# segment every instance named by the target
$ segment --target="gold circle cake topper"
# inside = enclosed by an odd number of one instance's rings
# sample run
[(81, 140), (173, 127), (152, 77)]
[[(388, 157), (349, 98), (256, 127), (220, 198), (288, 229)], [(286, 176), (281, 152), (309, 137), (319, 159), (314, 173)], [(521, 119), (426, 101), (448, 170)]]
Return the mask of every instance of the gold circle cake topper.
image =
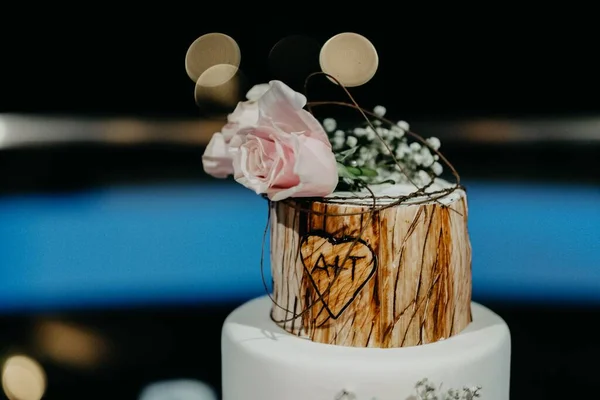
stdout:
[(207, 101), (217, 102), (217, 103), (228, 106), (235, 106), (239, 99), (239, 91), (243, 84), (244, 78), (239, 69), (233, 65), (225, 64), (217, 64), (207, 69), (201, 74), (196, 83), (194, 91), (194, 97), (197, 104)]
[(327, 41), (323, 46), (321, 50), (319, 60), (322, 71), (336, 78), (343, 86), (350, 87), (354, 87), (362, 85), (368, 82), (375, 74), (377, 70), (379, 62), (378, 54), (374, 46), (368, 39), (361, 35), (349, 32), (345, 32), (334, 36)]
[(200, 37), (193, 42), (188, 49), (185, 59), (185, 68), (189, 77), (195, 82), (210, 68), (214, 66), (223, 64), (235, 67), (228, 70), (228, 76), (220, 76), (220, 79), (226, 81), (234, 76), (241, 61), (241, 51), (236, 41), (229, 36), (221, 33), (209, 33)]

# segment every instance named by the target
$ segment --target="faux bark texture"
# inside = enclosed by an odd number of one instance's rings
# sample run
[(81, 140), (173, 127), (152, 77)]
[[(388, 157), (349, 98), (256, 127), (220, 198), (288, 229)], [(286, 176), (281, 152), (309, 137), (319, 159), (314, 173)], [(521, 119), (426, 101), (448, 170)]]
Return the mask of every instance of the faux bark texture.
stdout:
[(436, 342), (461, 332), (471, 321), (471, 249), (467, 227), (467, 205), (465, 192), (461, 192), (453, 201), (445, 205), (438, 202), (399, 205), (371, 212), (368, 206), (303, 200), (271, 203), (271, 262), (274, 304), (271, 313), (272, 319), (289, 332), (319, 342), (345, 346), (382, 348), (412, 346)]

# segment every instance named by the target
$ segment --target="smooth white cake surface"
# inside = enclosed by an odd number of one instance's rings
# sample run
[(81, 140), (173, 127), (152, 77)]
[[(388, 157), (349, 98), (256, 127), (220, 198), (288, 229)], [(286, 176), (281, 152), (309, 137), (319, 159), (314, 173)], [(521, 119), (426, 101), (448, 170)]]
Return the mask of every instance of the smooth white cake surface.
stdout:
[(461, 389), (466, 386), (481, 386), (481, 400), (509, 400), (510, 360), (511, 343), (508, 326), (499, 316), (478, 303), (472, 303), (473, 322), (459, 334), (443, 341), (425, 345), (400, 348), (364, 348), (337, 346), (313, 342), (290, 334), (277, 326), (270, 318), (271, 301), (267, 295), (248, 302), (231, 313), (225, 322), (222, 333), (222, 378), (223, 400), (335, 400), (343, 390), (353, 393), (357, 400), (402, 400), (415, 399), (415, 384), (424, 378), (447, 389)]

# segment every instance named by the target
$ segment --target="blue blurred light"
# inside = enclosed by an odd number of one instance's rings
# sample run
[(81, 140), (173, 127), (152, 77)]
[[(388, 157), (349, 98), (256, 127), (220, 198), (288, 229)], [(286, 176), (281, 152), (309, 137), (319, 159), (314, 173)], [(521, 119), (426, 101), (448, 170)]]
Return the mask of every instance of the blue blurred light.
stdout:
[[(150, 304), (238, 301), (264, 293), (260, 275), (260, 249), (267, 216), (267, 202), (238, 184), (206, 184), (194, 186), (153, 186), (107, 188), (68, 194), (0, 197), (0, 311), (88, 307), (103, 307)], [(504, 300), (594, 302), (600, 305), (600, 189), (593, 187), (503, 183), (470, 182), (468, 186), (470, 219), (469, 226), (473, 248), (474, 297)], [(265, 270), (269, 282), (267, 255)]]

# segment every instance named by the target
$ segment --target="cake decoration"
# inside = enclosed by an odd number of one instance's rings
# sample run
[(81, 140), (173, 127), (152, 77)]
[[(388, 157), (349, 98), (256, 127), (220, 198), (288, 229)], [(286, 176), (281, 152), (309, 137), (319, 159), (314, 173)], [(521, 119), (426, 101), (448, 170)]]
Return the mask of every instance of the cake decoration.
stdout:
[[(248, 301), (230, 313), (223, 325), (221, 344), (222, 360), (222, 395), (224, 400), (262, 399), (277, 400), (336, 399), (337, 395), (345, 400), (349, 400), (353, 394), (356, 400), (418, 400), (419, 393), (430, 400), (436, 395), (442, 400), (450, 387), (460, 395), (464, 386), (487, 400), (510, 400), (511, 341), (509, 328), (502, 318), (489, 309), (477, 303), (472, 303), (473, 322), (460, 333), (443, 341), (426, 345), (392, 348), (363, 348), (324, 344), (298, 337), (280, 328), (269, 316), (272, 303), (266, 294)], [(342, 314), (341, 319), (352, 310), (348, 309)], [(415, 390), (418, 382), (421, 390)]]
[[(415, 393), (404, 399), (399, 396), (399, 400), (473, 400), (479, 398), (483, 398), (481, 395), (482, 386), (465, 386), (461, 389), (451, 389), (443, 390), (441, 385), (436, 385), (434, 384), (426, 378), (425, 378), (416, 383), (415, 388)], [(355, 394), (346, 390), (342, 390), (335, 398), (335, 400), (359, 400)], [(377, 398), (372, 398), (371, 400), (377, 400)]]
[[(273, 281), (271, 318), (289, 332), (317, 342), (358, 347), (404, 347), (436, 342), (457, 334), (471, 322), (471, 249), (468, 236), (466, 195), (457, 172), (440, 151), (440, 140), (434, 137), (425, 139), (413, 132), (405, 121), (395, 122), (385, 117), (386, 109), (379, 105), (371, 111), (361, 108), (347, 88), (368, 81), (376, 69), (371, 43), (361, 35), (345, 33), (334, 37), (323, 46), (320, 59), (322, 70), (307, 76), (305, 88), (307, 95), (309, 83), (320, 78), (324, 84), (337, 85), (349, 101), (308, 101), (307, 96), (276, 80), (253, 87), (229, 115), (223, 129), (213, 135), (202, 158), (204, 171), (217, 178), (230, 178), (267, 199), (270, 237), (271, 274)], [(318, 107), (340, 107), (354, 110), (365, 121), (356, 126), (344, 127), (332, 118), (318, 119), (313, 112)], [(239, 58), (233, 57), (233, 68), (238, 68)], [(375, 67), (364, 68), (365, 58)]]
[(332, 37), (323, 45), (319, 55), (319, 63), (323, 72), (335, 76), (336, 80), (346, 87), (354, 87), (363, 85), (373, 78), (377, 70), (379, 61), (377, 51), (371, 42), (363, 36), (352, 32), (345, 32)]
[[(337, 237), (325, 231), (311, 231), (301, 238), (300, 251), (302, 263), (318, 297), (322, 298), (322, 304), (327, 313), (322, 313), (317, 316), (315, 323), (320, 326), (320, 321), (326, 322), (328, 318), (337, 319), (360, 293), (362, 289), (368, 282), (377, 269), (377, 258), (374, 251), (367, 242), (357, 237), (346, 236)], [(345, 264), (341, 264), (340, 255), (347, 253), (349, 261)]]

